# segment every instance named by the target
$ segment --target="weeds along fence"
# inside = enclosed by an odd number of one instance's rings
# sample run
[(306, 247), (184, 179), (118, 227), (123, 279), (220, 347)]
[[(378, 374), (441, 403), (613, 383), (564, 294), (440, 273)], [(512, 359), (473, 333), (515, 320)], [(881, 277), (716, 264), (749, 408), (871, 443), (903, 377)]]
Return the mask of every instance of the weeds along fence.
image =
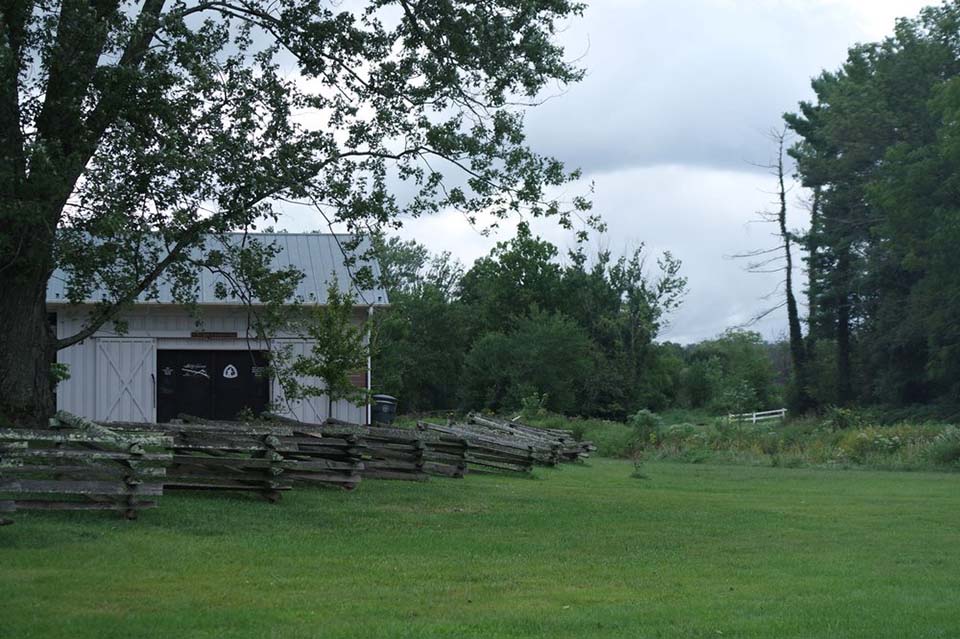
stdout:
[(96, 510), (117, 511), (134, 520), (140, 510), (155, 507), (163, 491), (167, 466), (170, 462), (172, 441), (168, 436), (140, 430), (117, 431), (61, 411), (50, 422), (48, 429), (0, 429), (0, 513), (33, 510)]

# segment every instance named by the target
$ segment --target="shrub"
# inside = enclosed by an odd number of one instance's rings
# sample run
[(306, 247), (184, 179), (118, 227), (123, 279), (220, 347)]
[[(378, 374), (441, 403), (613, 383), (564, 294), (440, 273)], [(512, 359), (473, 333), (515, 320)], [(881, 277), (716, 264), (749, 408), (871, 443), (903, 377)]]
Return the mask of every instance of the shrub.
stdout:
[(485, 408), (497, 411), (518, 409), (525, 399), (535, 394), (543, 398), (544, 408), (557, 413), (570, 413), (581, 410), (586, 399), (586, 390), (594, 375), (593, 344), (583, 329), (572, 320), (560, 314), (538, 313), (518, 323), (516, 330), (510, 333), (488, 333), (476, 341), (465, 359), (462, 380), (462, 392), (465, 407)]
[(956, 466), (960, 465), (960, 428), (951, 426), (939, 434), (929, 443), (924, 452), (924, 455), (929, 462), (938, 465), (949, 465)]
[(872, 427), (851, 432), (844, 436), (841, 440), (838, 447), (841, 454), (846, 458), (859, 463), (864, 462), (869, 454), (890, 454), (897, 451), (903, 446), (904, 442), (899, 435), (889, 429)]
[(864, 420), (862, 415), (853, 409), (832, 406), (827, 408), (825, 425), (835, 430), (845, 430), (860, 427), (864, 425)]
[(541, 417), (546, 416), (548, 412), (546, 407), (548, 402), (549, 394), (545, 393), (541, 394), (535, 392), (521, 399), (521, 414), (526, 418)]
[(662, 447), (664, 446), (673, 448), (678, 450), (688, 448), (705, 448), (708, 438), (697, 426), (685, 423), (669, 425), (661, 429), (657, 438), (657, 443)]
[[(901, 423), (894, 426), (871, 426), (833, 430), (832, 423), (810, 419), (799, 420), (776, 426), (732, 423), (720, 418), (704, 424), (683, 423), (665, 424), (661, 415), (644, 410), (633, 415), (627, 424), (593, 419), (570, 419), (556, 415), (543, 416), (531, 421), (542, 426), (572, 429), (579, 438), (595, 441), (600, 456), (669, 460), (691, 463), (706, 462), (766, 465), (788, 468), (812, 465), (906, 470), (960, 468), (960, 427), (934, 423), (918, 424)], [(836, 423), (856, 424), (863, 417), (838, 408), (835, 413)]]
[(625, 425), (612, 422), (599, 422), (594, 419), (584, 424), (582, 439), (592, 441), (597, 448), (597, 452), (599, 456), (624, 458), (632, 455), (636, 449), (636, 436), (634, 430)]
[(659, 432), (662, 427), (663, 421), (658, 415), (646, 409), (642, 409), (630, 417), (629, 425), (634, 430), (635, 438), (635, 444), (638, 448), (642, 448), (648, 445), (656, 444)]
[(636, 451), (636, 438), (634, 429), (623, 423), (597, 419), (569, 418), (559, 414), (547, 413), (524, 419), (531, 426), (546, 428), (564, 429), (572, 431), (575, 437), (581, 441), (592, 441), (597, 447), (597, 456), (628, 458)]

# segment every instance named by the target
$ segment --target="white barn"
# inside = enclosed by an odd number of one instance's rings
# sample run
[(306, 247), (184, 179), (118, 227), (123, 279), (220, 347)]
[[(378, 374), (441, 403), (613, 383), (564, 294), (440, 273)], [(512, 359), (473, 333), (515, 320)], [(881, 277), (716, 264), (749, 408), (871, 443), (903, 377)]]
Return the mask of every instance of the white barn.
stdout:
[[(119, 317), (127, 323), (126, 333), (118, 334), (110, 321), (88, 339), (58, 352), (57, 361), (68, 366), (70, 377), (56, 388), (57, 408), (97, 421), (166, 422), (181, 412), (218, 419), (230, 419), (245, 408), (256, 411), (272, 405), (293, 418), (309, 422), (321, 422), (329, 416), (326, 396), (293, 402), (284, 401), (280, 385), (257, 374), (264, 363), (265, 346), (247, 337), (248, 311), (238, 300), (218, 299), (214, 291), (221, 277), (204, 271), (197, 294), (197, 314), (174, 303), (170, 285), (161, 285), (158, 300), (138, 299), (133, 308)], [(326, 234), (255, 234), (261, 243), (274, 243), (280, 250), (274, 261), (274, 268), (295, 267), (305, 274), (295, 295), (308, 303), (324, 304), (328, 283), (335, 279), (342, 289), (353, 286), (351, 272), (365, 264), (372, 269), (376, 282), (380, 279), (379, 264), (359, 262), (348, 267), (341, 247), (349, 237)], [(96, 299), (72, 306), (66, 299), (65, 273), (55, 272), (50, 281), (46, 302), (59, 339), (81, 331)], [(355, 317), (360, 323), (388, 302), (382, 288), (359, 291), (351, 289), (356, 297)], [(333, 417), (356, 423), (369, 423), (369, 406), (358, 406), (342, 400), (333, 404)], [(274, 341), (292, 347), (295, 354), (310, 352), (311, 342), (291, 337)], [(370, 388), (370, 364), (366, 371), (353, 376), (355, 385)], [(367, 238), (354, 250), (361, 256), (370, 246)]]

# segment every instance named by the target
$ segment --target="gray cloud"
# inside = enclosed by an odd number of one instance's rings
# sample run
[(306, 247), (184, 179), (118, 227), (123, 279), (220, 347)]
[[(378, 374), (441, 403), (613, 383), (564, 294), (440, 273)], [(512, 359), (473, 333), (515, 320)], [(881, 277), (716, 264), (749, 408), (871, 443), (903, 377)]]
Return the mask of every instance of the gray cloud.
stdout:
[[(925, 0), (647, 0), (595, 0), (582, 22), (572, 22), (561, 36), (571, 57), (584, 56), (581, 64), (590, 70), (585, 81), (530, 111), (527, 120), (530, 143), (538, 150), (585, 169), (584, 182), (566, 189), (568, 193), (584, 193), (587, 182), (595, 182), (595, 210), (605, 217), (610, 231), (601, 241), (613, 251), (629, 250), (643, 240), (653, 254), (669, 249), (684, 262), (683, 272), (690, 280), (690, 294), (660, 338), (687, 343), (710, 337), (749, 320), (772, 303), (761, 298), (777, 286), (782, 274), (746, 274), (744, 264), (724, 256), (772, 244), (767, 229), (750, 223), (756, 211), (770, 207), (773, 178), (750, 163), (766, 163), (773, 149), (764, 132), (778, 125), (781, 114), (810, 97), (809, 80), (823, 68), (834, 69), (844, 61), (847, 48), (855, 42), (879, 39), (892, 30), (894, 16), (915, 15)], [(495, 236), (483, 237), (455, 212), (407, 222), (400, 235), (423, 242), (433, 251), (448, 250), (468, 264), (514, 232), (507, 225)], [(536, 231), (562, 248), (571, 245), (572, 235), (548, 221), (535, 224)], [(783, 311), (771, 314), (754, 327), (769, 339), (783, 334), (786, 322)], [(292, 230), (316, 227), (315, 216), (292, 211), (281, 223)], [(805, 226), (805, 212), (795, 205), (791, 226)]]
[(869, 36), (859, 27), (848, 3), (691, 0), (683, 2), (643, 1), (619, 2), (607, 0), (591, 3), (582, 22), (572, 22), (562, 36), (570, 58), (582, 57), (580, 64), (589, 71), (585, 80), (528, 113), (529, 138), (535, 147), (591, 174), (625, 167), (679, 164), (750, 170), (750, 162), (765, 161), (769, 150), (760, 132), (779, 125), (781, 113), (796, 109), (797, 101), (810, 96), (809, 80), (823, 68), (838, 67), (850, 45)]

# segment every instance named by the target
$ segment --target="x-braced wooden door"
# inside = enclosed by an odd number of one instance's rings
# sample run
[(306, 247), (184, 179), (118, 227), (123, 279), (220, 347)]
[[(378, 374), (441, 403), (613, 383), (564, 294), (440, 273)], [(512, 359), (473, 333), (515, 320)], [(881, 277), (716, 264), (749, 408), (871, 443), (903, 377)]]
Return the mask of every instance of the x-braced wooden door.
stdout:
[(97, 339), (96, 384), (96, 421), (156, 422), (155, 394), (156, 370), (156, 344), (154, 339), (130, 338), (108, 339)]

